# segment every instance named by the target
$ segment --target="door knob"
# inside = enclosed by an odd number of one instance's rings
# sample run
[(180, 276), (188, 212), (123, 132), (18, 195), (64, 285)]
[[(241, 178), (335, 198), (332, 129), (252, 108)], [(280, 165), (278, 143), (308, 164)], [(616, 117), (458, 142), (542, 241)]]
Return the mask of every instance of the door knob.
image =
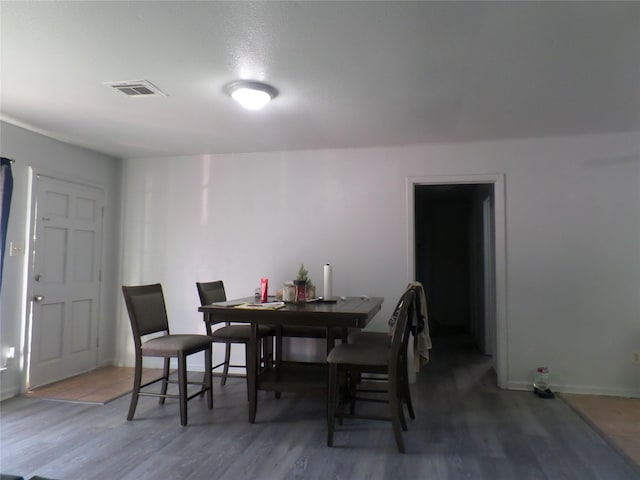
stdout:
[(33, 297), (33, 301), (37, 303), (38, 303), (43, 301), (45, 297), (41, 295), (36, 295)]

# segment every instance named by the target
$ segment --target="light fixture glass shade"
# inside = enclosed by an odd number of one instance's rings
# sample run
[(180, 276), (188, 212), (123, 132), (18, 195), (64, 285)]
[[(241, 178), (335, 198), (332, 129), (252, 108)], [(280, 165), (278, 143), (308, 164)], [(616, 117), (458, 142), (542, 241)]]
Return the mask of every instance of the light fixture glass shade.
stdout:
[(231, 93), (232, 98), (245, 108), (251, 110), (258, 110), (262, 108), (271, 100), (271, 96), (266, 92), (259, 90), (255, 90), (248, 88), (239, 88)]
[(225, 87), (226, 92), (243, 107), (250, 110), (259, 110), (265, 106), (270, 100), (277, 96), (278, 92), (275, 88), (267, 84), (261, 82), (246, 80), (233, 81)]

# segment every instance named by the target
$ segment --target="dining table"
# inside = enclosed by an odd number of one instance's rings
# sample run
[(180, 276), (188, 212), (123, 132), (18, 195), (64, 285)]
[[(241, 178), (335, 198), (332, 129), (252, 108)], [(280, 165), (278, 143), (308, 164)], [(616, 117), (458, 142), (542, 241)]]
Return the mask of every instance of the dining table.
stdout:
[(262, 390), (277, 392), (319, 393), (327, 395), (328, 367), (326, 363), (320, 362), (287, 361), (267, 362), (260, 367), (260, 343), (258, 337), (258, 325), (269, 325), (275, 327), (276, 332), (281, 326), (310, 326), (326, 328), (327, 353), (335, 343), (334, 330), (339, 329), (363, 329), (380, 310), (384, 299), (380, 297), (359, 296), (361, 297), (342, 297), (326, 300), (315, 299), (304, 303), (286, 303), (275, 308), (264, 308), (254, 303), (254, 296), (200, 306), (198, 311), (202, 313), (207, 332), (210, 334), (216, 324), (227, 322), (247, 323), (251, 325), (251, 333), (248, 345), (247, 383), (249, 402), (249, 423), (255, 423), (257, 408), (257, 391)]

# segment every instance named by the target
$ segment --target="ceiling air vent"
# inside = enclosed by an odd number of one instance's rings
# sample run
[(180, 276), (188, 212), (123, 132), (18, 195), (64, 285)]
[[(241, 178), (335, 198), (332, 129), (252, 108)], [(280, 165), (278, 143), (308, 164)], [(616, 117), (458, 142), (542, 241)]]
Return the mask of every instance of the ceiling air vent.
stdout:
[(135, 81), (117, 82), (105, 82), (103, 83), (117, 90), (130, 97), (142, 97), (163, 96), (167, 96), (165, 93), (151, 83), (145, 80), (133, 80)]

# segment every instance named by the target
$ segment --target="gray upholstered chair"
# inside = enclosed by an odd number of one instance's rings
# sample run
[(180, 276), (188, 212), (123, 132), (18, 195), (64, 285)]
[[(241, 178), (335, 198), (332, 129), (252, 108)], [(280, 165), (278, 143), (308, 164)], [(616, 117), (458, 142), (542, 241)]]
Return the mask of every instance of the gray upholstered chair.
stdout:
[[(343, 417), (343, 406), (351, 402), (349, 380), (357, 378), (364, 374), (380, 374), (386, 376), (385, 392), (396, 442), (398, 449), (403, 454), (405, 450), (401, 431), (407, 429), (402, 406), (403, 399), (402, 377), (407, 368), (401, 364), (405, 360), (409, 334), (408, 321), (410, 312), (414, 305), (415, 290), (411, 288), (404, 292), (397, 306), (390, 345), (372, 343), (366, 344), (341, 344), (334, 347), (327, 357), (329, 367), (328, 404), (328, 427), (327, 444), (332, 447), (336, 416)], [(386, 417), (352, 415), (358, 418), (381, 419), (389, 419)], [(339, 382), (341, 378), (347, 380)]]
[[(211, 325), (207, 325), (207, 333), (211, 338), (214, 343), (221, 343), (225, 344), (225, 354), (224, 361), (218, 364), (213, 366), (214, 370), (222, 366), (223, 370), (221, 380), (221, 385), (225, 385), (228, 376), (230, 367), (240, 368), (238, 367), (246, 368), (248, 361), (247, 345), (249, 342), (251, 330), (251, 326), (247, 324), (233, 324), (225, 321), (225, 325), (214, 330)], [(200, 300), (201, 305), (205, 305), (218, 302), (223, 302), (227, 300), (223, 281), (218, 280), (210, 282), (197, 282), (196, 285)], [(258, 325), (258, 337), (262, 340), (263, 362), (268, 362), (272, 361), (273, 342), (272, 338), (275, 334), (274, 327), (263, 325)], [(245, 365), (230, 365), (231, 344), (244, 344), (245, 352)]]
[[(127, 420), (133, 420), (139, 396), (150, 396), (159, 397), (159, 403), (164, 404), (166, 398), (179, 398), (181, 425), (187, 425), (187, 401), (206, 392), (208, 408), (213, 409), (213, 397), (211, 375), (212, 353), (212, 342), (210, 336), (195, 334), (170, 334), (163, 292), (160, 284), (138, 286), (123, 286), (122, 288), (133, 334), (135, 350), (135, 366), (134, 383)], [(143, 357), (164, 357), (163, 376), (141, 385), (143, 364)], [(205, 376), (202, 382), (189, 381), (187, 377), (187, 357), (197, 352), (204, 352), (205, 362)], [(176, 383), (170, 377), (170, 358), (177, 358), (179, 395), (167, 394), (168, 383)], [(160, 394), (141, 390), (157, 382), (161, 382)], [(189, 395), (187, 386), (195, 383), (201, 387), (198, 391)]]
[[(410, 339), (411, 327), (411, 318), (409, 318), (407, 323), (405, 335), (403, 339), (403, 344), (400, 351), (401, 358), (399, 364), (401, 368), (399, 381), (402, 401), (406, 406), (411, 419), (415, 419), (415, 413), (410, 393), (408, 363), (408, 343)], [(367, 398), (358, 397), (359, 393), (369, 394), (370, 393), (385, 393), (386, 378), (377, 375), (369, 377), (362, 377), (357, 380), (364, 382), (367, 387), (359, 387), (355, 382), (351, 384), (352, 391), (351, 394), (352, 405), (351, 412), (354, 413), (355, 403), (355, 399), (367, 400)], [(349, 343), (360, 345), (372, 345), (383, 346), (387, 348), (391, 348), (392, 332), (378, 332), (356, 331), (349, 335)], [(410, 315), (415, 312), (415, 308), (410, 308)], [(398, 304), (395, 309), (398, 310)]]

